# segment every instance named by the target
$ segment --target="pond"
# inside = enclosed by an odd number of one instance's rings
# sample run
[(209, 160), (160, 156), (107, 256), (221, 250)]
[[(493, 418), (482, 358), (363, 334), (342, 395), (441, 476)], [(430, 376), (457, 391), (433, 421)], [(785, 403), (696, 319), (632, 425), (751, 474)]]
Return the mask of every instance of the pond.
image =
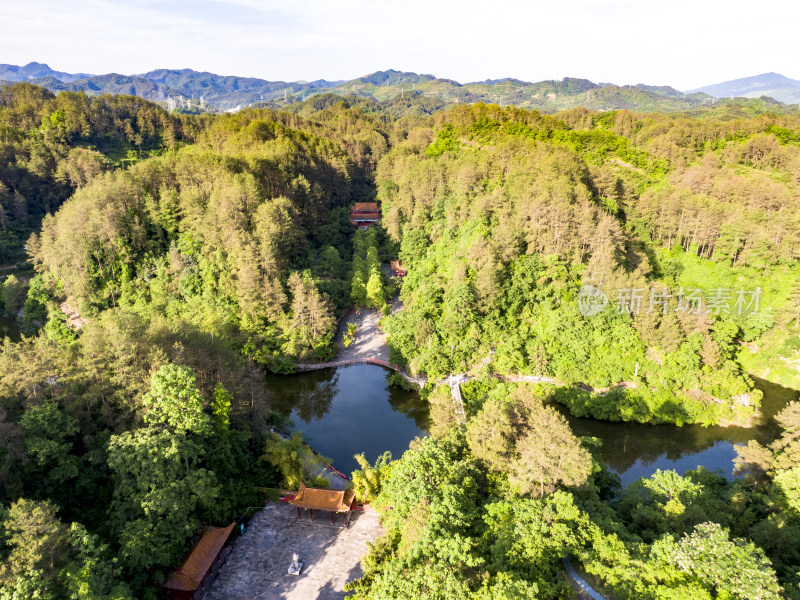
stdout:
[[(332, 459), (335, 467), (348, 474), (358, 466), (352, 456), (363, 451), (370, 463), (388, 449), (394, 458), (399, 458), (414, 438), (425, 435), (428, 427), (428, 409), (417, 393), (390, 388), (387, 383), (388, 370), (372, 365), (354, 365), (335, 369), (327, 369), (288, 376), (269, 376), (268, 384), (273, 393), (273, 408), (292, 419), (297, 429), (304, 431), (311, 444), (319, 453)], [(712, 470), (719, 469), (727, 476), (731, 476), (735, 445), (754, 439), (764, 444), (771, 442), (780, 431), (773, 418), (789, 401), (797, 399), (800, 393), (756, 378), (756, 386), (764, 392), (761, 422), (753, 428), (652, 425), (601, 421), (572, 417), (560, 406), (576, 435), (598, 437), (602, 442), (600, 454), (612, 470), (620, 475), (623, 485), (659, 470), (673, 469), (681, 473), (701, 465)]]
[(269, 376), (267, 383), (273, 394), (272, 409), (291, 417), (297, 430), (302, 430), (310, 444), (317, 452), (331, 459), (335, 467), (348, 475), (359, 467), (352, 455), (363, 452), (371, 464), (386, 450), (391, 452), (393, 458), (399, 458), (408, 448), (409, 442), (418, 436), (425, 437), (428, 426), (428, 406), (416, 392), (409, 392), (388, 386), (387, 379), (389, 371), (375, 365), (357, 364), (344, 367), (324, 369), (290, 376)]

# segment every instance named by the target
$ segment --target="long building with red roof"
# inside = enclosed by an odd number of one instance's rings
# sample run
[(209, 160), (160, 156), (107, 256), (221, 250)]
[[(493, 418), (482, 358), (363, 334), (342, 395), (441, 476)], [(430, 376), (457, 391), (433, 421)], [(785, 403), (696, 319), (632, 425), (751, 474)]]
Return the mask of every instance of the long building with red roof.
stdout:
[(235, 522), (224, 528), (209, 527), (205, 529), (199, 540), (181, 565), (172, 575), (163, 587), (167, 589), (171, 600), (196, 600), (204, 593), (213, 581), (214, 577), (230, 550), (226, 544), (235, 525)]

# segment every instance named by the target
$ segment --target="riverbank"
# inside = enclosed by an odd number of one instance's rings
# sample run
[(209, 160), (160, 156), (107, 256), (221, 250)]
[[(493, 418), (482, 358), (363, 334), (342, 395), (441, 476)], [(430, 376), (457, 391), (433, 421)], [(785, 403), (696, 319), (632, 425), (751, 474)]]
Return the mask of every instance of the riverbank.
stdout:
[[(450, 385), (451, 381), (458, 380), (459, 385), (485, 377), (504, 383), (525, 383), (543, 386), (543, 394), (566, 406), (575, 417), (587, 417), (614, 422), (630, 422), (654, 424), (691, 425), (752, 428), (762, 419), (761, 409), (750, 404), (750, 395), (737, 399), (733, 406), (727, 406), (722, 400), (711, 398), (704, 404), (690, 405), (687, 401), (680, 405), (669, 398), (661, 403), (670, 411), (655, 411), (659, 405), (650, 405), (647, 400), (652, 391), (640, 391), (633, 382), (622, 382), (616, 385), (602, 388), (593, 388), (585, 384), (567, 384), (550, 377), (512, 374), (508, 375), (490, 373), (479, 377), (468, 373), (452, 374), (438, 380), (431, 380), (426, 377), (415, 377), (407, 373), (398, 365), (374, 358), (352, 358), (354, 359), (315, 363), (297, 364), (298, 370), (302, 372), (360, 364), (370, 364), (380, 366), (397, 372), (407, 381), (421, 387), (429, 383), (436, 385)], [(696, 409), (695, 415), (685, 411), (686, 407)]]
[(418, 393), (389, 385), (386, 366), (367, 363), (341, 366), (337, 368), (320, 368), (293, 375), (267, 375), (266, 384), (272, 389), (281, 391), (270, 399), (270, 408), (292, 421), (295, 430), (302, 431), (309, 445), (320, 454), (331, 459), (332, 466), (348, 475), (360, 468), (353, 455), (363, 453), (371, 464), (388, 449), (397, 458), (406, 450), (413, 439), (427, 435), (429, 424), (429, 405)]
[[(337, 360), (320, 363), (298, 363), (297, 367), (299, 371), (308, 371), (329, 368), (333, 368), (358, 364), (373, 364), (390, 369), (398, 373), (407, 381), (418, 386), (423, 386), (428, 382), (428, 378), (411, 376), (398, 365), (389, 362), (389, 348), (387, 342), (387, 335), (380, 329), (380, 320), (383, 316), (378, 310), (361, 307), (357, 307), (348, 311), (339, 323), (336, 337), (337, 349)], [(391, 314), (395, 314), (404, 308), (401, 302), (396, 297), (390, 304)], [(351, 342), (346, 346), (344, 342), (347, 331), (351, 326), (355, 326), (355, 334)]]
[(758, 377), (782, 386), (800, 391), (800, 355), (786, 357), (777, 352), (767, 352), (762, 348), (746, 346), (740, 350), (738, 357), (739, 361), (748, 372)]

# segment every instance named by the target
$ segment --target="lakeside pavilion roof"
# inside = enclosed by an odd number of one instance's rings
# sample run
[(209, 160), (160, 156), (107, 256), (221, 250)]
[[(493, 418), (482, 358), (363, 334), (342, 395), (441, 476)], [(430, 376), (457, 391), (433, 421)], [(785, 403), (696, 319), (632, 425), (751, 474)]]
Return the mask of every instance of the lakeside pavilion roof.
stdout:
[(181, 565), (172, 575), (163, 587), (174, 591), (195, 591), (200, 585), (228, 539), (235, 525), (235, 521), (228, 526), (223, 528), (210, 527), (206, 528), (197, 543)]
[(307, 487), (301, 483), (300, 488), (297, 494), (289, 503), (299, 508), (303, 508), (315, 510), (323, 510), (335, 512), (349, 512), (354, 498), (354, 492), (352, 489), (344, 490), (333, 490)]

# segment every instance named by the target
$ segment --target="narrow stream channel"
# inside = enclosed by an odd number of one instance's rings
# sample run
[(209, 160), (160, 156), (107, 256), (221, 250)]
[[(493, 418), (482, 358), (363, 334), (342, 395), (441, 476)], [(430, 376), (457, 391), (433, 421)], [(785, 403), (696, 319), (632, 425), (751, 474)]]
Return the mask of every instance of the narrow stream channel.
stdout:
[[(375, 365), (352, 365), (287, 376), (269, 376), (267, 383), (273, 393), (273, 408), (291, 418), (297, 429), (304, 431), (316, 451), (332, 459), (335, 466), (348, 474), (358, 466), (352, 455), (363, 452), (371, 462), (388, 449), (394, 458), (399, 458), (414, 438), (425, 435), (428, 428), (428, 408), (416, 392), (406, 392), (386, 385), (387, 370)], [(774, 417), (787, 403), (800, 397), (800, 393), (757, 378), (756, 386), (764, 392), (761, 423), (752, 428), (651, 425), (601, 421), (572, 417), (561, 407), (575, 435), (596, 437), (602, 440), (601, 455), (611, 469), (620, 475), (623, 485), (648, 475), (659, 469), (673, 469), (681, 473), (701, 465), (712, 470), (718, 469), (727, 476), (732, 476), (732, 461), (735, 455), (734, 445), (755, 439), (762, 443), (769, 443), (779, 433)]]
[(603, 441), (600, 453), (608, 466), (620, 476), (623, 486), (639, 478), (648, 476), (657, 470), (672, 469), (680, 473), (703, 466), (710, 470), (719, 470), (727, 476), (732, 476), (735, 445), (744, 444), (753, 439), (763, 444), (771, 442), (779, 433), (779, 428), (773, 417), (790, 401), (798, 399), (800, 392), (757, 378), (753, 378), (757, 388), (763, 392), (761, 421), (753, 428), (729, 427), (704, 427), (697, 425), (687, 425), (680, 427), (669, 425), (649, 425), (634, 423), (609, 422), (573, 417), (563, 408), (562, 412), (576, 435), (597, 437)]

